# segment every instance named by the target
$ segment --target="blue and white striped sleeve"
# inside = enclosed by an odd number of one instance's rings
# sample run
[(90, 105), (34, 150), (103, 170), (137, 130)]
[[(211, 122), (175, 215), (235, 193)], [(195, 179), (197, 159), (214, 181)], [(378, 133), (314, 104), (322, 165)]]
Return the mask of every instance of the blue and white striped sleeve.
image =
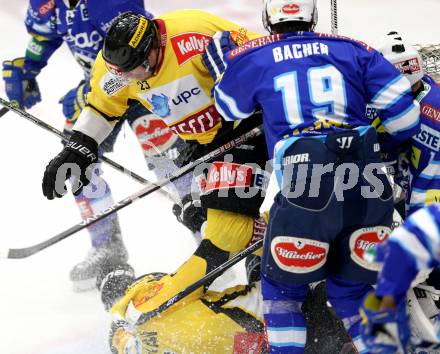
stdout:
[(419, 271), (435, 267), (440, 264), (440, 204), (437, 203), (421, 209), (416, 212), (409, 217), (402, 226), (393, 231), (386, 243), (383, 245), (385, 256), (383, 267), (379, 275), (376, 292), (378, 296), (391, 295), (398, 298), (404, 296)]
[(381, 56), (378, 52), (374, 51), (369, 59), (364, 72), (366, 84), (366, 89), (368, 93), (369, 105), (380, 111), (381, 121), (386, 131), (396, 139), (403, 141), (408, 139), (419, 132), (420, 128), (420, 107), (418, 102), (414, 100), (409, 82), (394, 66)]
[(235, 61), (230, 62), (227, 67), (221, 78), (215, 85), (214, 90), (215, 105), (217, 110), (224, 119), (228, 121), (232, 121), (241, 120), (250, 117), (255, 111), (257, 104), (254, 100), (255, 87), (250, 87), (249, 83), (255, 83), (255, 74), (252, 78), (252, 73), (255, 69), (252, 63), (245, 57)]

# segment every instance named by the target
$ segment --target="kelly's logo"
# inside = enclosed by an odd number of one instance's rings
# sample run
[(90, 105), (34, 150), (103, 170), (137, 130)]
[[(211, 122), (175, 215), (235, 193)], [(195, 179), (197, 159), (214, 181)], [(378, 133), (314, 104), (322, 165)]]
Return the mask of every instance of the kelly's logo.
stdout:
[(181, 34), (175, 36), (170, 39), (173, 48), (179, 65), (181, 65), (185, 63), (192, 58), (205, 52), (207, 46), (211, 40), (210, 36), (195, 32), (189, 32)]

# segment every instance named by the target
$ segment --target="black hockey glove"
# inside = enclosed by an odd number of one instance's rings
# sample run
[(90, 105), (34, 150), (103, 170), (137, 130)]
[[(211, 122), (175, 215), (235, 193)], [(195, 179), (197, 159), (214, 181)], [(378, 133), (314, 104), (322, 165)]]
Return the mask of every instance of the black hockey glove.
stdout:
[(72, 176), (72, 191), (76, 196), (82, 191), (82, 187), (90, 183), (91, 175), (91, 171), (86, 171), (90, 165), (98, 160), (98, 145), (95, 140), (82, 133), (74, 131), (69, 141), (61, 152), (52, 160), (48, 164), (45, 171), (42, 183), (43, 194), (50, 200), (54, 199), (55, 197), (60, 198), (68, 192), (64, 181)]
[(178, 221), (184, 225), (190, 230), (194, 233), (195, 232), (200, 231), (202, 225), (206, 220), (207, 216), (206, 209), (201, 207), (200, 200), (193, 201), (191, 194), (188, 194), (182, 198), (181, 204), (174, 204), (172, 210)]
[(127, 263), (115, 264), (109, 263), (104, 265), (97, 277), (97, 281), (96, 284), (101, 293), (101, 300), (104, 305), (106, 311), (110, 311), (111, 307), (123, 297), (128, 287), (136, 280), (134, 269)]

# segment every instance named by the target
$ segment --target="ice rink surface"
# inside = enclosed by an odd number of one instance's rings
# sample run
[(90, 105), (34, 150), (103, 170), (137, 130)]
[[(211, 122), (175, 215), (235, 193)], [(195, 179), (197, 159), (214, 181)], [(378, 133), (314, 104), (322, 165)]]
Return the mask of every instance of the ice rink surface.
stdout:
[[(100, 302), (98, 292), (73, 293), (67, 275), (72, 266), (84, 257), (90, 245), (87, 232), (83, 231), (30, 258), (19, 260), (0, 260), (0, 354), (95, 354), (108, 353), (107, 340), (109, 317)], [(41, 194), (41, 181), (46, 164), (62, 147), (56, 137), (10, 111), (0, 119), (0, 251), (12, 247), (23, 247), (40, 242), (80, 222), (79, 214), (71, 195), (55, 201), (47, 201)], [(156, 192), (119, 212), (124, 239), (130, 253), (130, 262), (139, 274), (153, 271), (172, 272), (195, 250), (195, 243), (190, 235), (171, 213), (171, 202)], [(392, 30), (397, 30), (414, 44), (440, 43), (438, 20), (440, 12), (440, 0), (410, 0), (339, 0), (339, 33), (360, 39), (374, 46), (379, 42), (380, 37)], [(64, 124), (58, 99), (80, 81), (82, 73), (64, 44), (55, 54), (38, 78), (43, 102), (30, 110), (32, 114), (61, 130)], [(261, 23), (261, 1), (226, 0), (218, 1), (154, 1), (146, 2), (148, 8), (156, 15), (179, 8), (201, 8), (242, 24), (255, 31), (265, 33)], [(11, 59), (23, 55), (29, 38), (23, 24), (27, 4), (25, 0), (0, 0), (0, 60)], [(141, 150), (128, 126), (119, 136), (114, 152), (109, 157), (148, 178)], [(111, 187), (116, 200), (120, 200), (140, 189), (140, 184), (105, 166), (105, 176)], [(330, 0), (318, 0), (319, 20), (317, 31), (330, 32)], [(6, 98), (3, 81), (0, 81), (0, 96)], [(241, 280), (239, 272), (235, 281)]]

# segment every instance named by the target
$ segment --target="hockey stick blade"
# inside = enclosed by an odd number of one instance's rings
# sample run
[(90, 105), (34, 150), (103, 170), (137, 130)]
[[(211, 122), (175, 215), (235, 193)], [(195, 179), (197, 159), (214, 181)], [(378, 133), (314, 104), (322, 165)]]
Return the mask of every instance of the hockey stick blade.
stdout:
[(117, 211), (130, 204), (134, 201), (129, 198), (127, 198), (122, 201), (110, 207), (80, 223), (75, 225), (53, 237), (42, 242), (28, 247), (22, 248), (12, 248), (5, 251), (0, 249), (0, 258), (19, 259), (26, 258), (35, 254), (57, 243), (90, 225), (106, 217), (112, 213)]
[(16, 259), (25, 258), (35, 254), (51, 246), (76, 233), (117, 211), (122, 209), (136, 201), (158, 190), (163, 186), (174, 181), (186, 173), (191, 171), (201, 164), (221, 156), (226, 152), (238, 146), (251, 138), (258, 136), (262, 134), (262, 126), (257, 127), (212, 151), (206, 155), (172, 172), (168, 178), (159, 181), (154, 184), (150, 184), (137, 192), (129, 196), (97, 214), (73, 226), (57, 235), (50, 238), (42, 242), (29, 247), (4, 250), (0, 250), (0, 258), (5, 258)]
[(1, 117), (6, 114), (9, 110), (7, 107), (4, 107), (0, 109), (0, 117)]
[(236, 254), (229, 260), (218, 267), (214, 269), (203, 277), (174, 296), (166, 302), (161, 304), (157, 309), (146, 313), (141, 314), (139, 318), (136, 323), (136, 325), (140, 325), (153, 318), (157, 316), (179, 301), (193, 292), (202, 286), (213, 280), (219, 276), (228, 269), (243, 259), (257, 250), (262, 247), (263, 243), (263, 239), (261, 239), (256, 242), (247, 248), (240, 252)]
[[(69, 140), (67, 136), (57, 129), (25, 111), (18, 108), (18, 106), (13, 103), (0, 98), (0, 104), (4, 106), (0, 111), (5, 110), (4, 115), (7, 111), (12, 110), (20, 116), (28, 120), (46, 130), (52, 133), (60, 138), (65, 141)], [(142, 177), (117, 163), (110, 159), (104, 156), (100, 156), (100, 160), (105, 163), (117, 170), (131, 177), (141, 184), (148, 185), (151, 183)], [(161, 190), (161, 193), (165, 195), (174, 201), (176, 200), (165, 190)]]

